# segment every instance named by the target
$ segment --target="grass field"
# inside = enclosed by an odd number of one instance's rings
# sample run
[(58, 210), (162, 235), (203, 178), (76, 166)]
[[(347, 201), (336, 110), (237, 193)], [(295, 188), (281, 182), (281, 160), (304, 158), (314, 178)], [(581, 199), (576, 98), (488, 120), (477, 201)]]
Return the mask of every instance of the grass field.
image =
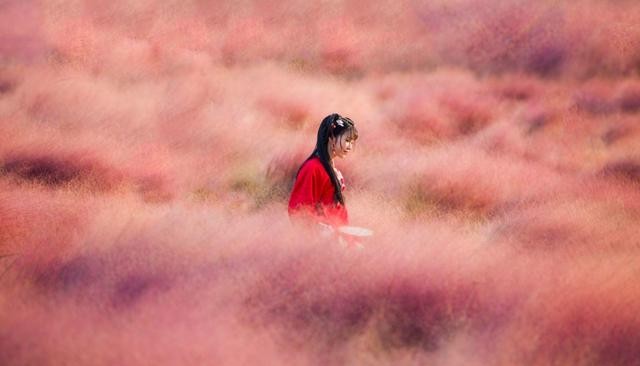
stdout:
[[(640, 6), (634, 1), (402, 1), (335, 0), (318, 3), (299, 1), (112, 1), (8, 0), (0, 4), (0, 365), (195, 365), (244, 364), (381, 365), (640, 365), (640, 150)], [(363, 241), (364, 250), (346, 246), (290, 223), (285, 204), (298, 166), (312, 150), (319, 121), (334, 111), (354, 119), (360, 133), (356, 151), (338, 164), (346, 179), (345, 197), (352, 224), (372, 228), (376, 235)]]

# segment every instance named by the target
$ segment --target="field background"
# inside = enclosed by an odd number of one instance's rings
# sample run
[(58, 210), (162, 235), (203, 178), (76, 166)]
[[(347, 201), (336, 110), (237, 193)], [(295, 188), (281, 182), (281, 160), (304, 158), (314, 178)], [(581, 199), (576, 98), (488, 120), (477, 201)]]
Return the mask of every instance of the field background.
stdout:
[[(640, 115), (640, 5), (635, 1), (406, 0), (248, 1), (0, 0), (0, 365), (218, 365), (222, 364), (413, 365), (640, 365)], [(353, 224), (373, 228), (376, 236), (363, 241), (364, 249), (351, 248), (290, 225), (285, 206), (297, 167), (313, 148), (318, 122), (334, 111), (354, 119), (360, 133), (356, 151), (338, 164), (347, 181), (346, 202)]]

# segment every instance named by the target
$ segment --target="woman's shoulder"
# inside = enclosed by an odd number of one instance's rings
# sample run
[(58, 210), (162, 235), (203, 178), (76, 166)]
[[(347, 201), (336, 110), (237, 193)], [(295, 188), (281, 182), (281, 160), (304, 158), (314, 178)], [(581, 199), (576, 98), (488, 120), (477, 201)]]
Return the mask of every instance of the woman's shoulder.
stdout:
[(310, 175), (324, 177), (328, 178), (329, 177), (322, 163), (318, 157), (312, 157), (303, 163), (300, 169), (300, 174), (306, 175)]
[(302, 164), (301, 169), (302, 170), (317, 170), (322, 169), (320, 170), (324, 171), (324, 167), (321, 162), (319, 158), (320, 157), (313, 157), (308, 159)]

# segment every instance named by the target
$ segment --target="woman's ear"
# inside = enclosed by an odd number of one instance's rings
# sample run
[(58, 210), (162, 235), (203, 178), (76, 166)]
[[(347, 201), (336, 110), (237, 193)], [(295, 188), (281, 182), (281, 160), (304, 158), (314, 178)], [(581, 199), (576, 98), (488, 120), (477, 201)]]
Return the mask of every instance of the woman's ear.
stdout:
[(332, 155), (335, 153), (335, 149), (336, 139), (335, 137), (329, 137), (328, 144), (328, 150), (331, 155)]

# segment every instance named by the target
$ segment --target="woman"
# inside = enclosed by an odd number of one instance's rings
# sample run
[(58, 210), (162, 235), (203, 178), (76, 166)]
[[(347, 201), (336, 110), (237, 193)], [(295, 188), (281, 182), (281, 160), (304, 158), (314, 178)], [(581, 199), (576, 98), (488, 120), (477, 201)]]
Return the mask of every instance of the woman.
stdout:
[(343, 176), (335, 166), (335, 158), (343, 158), (353, 150), (358, 133), (352, 120), (337, 114), (331, 114), (323, 119), (318, 130), (316, 146), (313, 152), (303, 163), (298, 171), (289, 202), (288, 210), (291, 217), (303, 217), (308, 218), (315, 222), (335, 227), (348, 224), (348, 215), (345, 205), (343, 194), (345, 188)]

